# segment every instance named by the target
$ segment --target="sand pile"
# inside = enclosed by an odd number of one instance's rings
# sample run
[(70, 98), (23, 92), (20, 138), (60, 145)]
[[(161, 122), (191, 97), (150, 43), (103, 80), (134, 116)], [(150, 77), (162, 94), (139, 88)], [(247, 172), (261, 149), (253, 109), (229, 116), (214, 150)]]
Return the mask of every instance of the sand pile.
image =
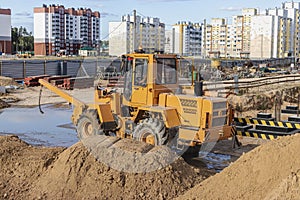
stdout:
[(9, 107), (9, 104), (4, 101), (0, 99), (0, 109), (4, 108)]
[(166, 168), (154, 172), (146, 173), (125, 173), (117, 171), (95, 160), (81, 143), (77, 143), (59, 155), (58, 159), (38, 180), (33, 183), (30, 198), (55, 199), (141, 199), (171, 199), (177, 196), (201, 181), (205, 178), (196, 170), (187, 164), (181, 159)]
[(197, 169), (189, 165), (181, 158), (175, 162), (161, 169), (147, 173), (126, 173), (115, 170), (96, 160), (80, 142), (67, 149), (61, 148), (53, 148), (33, 147), (12, 136), (0, 136), (0, 199), (172, 199), (176, 198), (181, 199), (244, 199), (300, 199), (300, 161), (299, 157), (300, 145), (300, 134), (284, 137), (264, 144), (245, 154), (227, 168), (220, 173), (208, 178), (211, 174), (206, 171)]
[(6, 86), (13, 85), (17, 86), (18, 84), (19, 83), (15, 82), (13, 78), (8, 77), (0, 76), (0, 86)]
[(207, 178), (208, 173), (192, 167), (186, 163), (182, 158), (162, 169), (153, 172), (145, 173), (126, 173), (115, 170), (95, 160), (94, 156), (92, 156), (80, 142), (67, 149), (57, 148), (47, 148), (33, 147), (23, 142), (16, 137), (2, 136), (0, 138), (0, 198), (15, 199), (173, 199)]
[(63, 151), (63, 148), (39, 148), (33, 147), (22, 141), (18, 137), (12, 136), (0, 136), (0, 199), (28, 199), (27, 193), (29, 190), (33, 181), (37, 179), (56, 159), (58, 154)]
[(300, 149), (300, 134), (292, 136), (288, 136), (262, 145), (247, 153), (241, 157), (229, 167), (224, 170), (220, 173), (204, 181), (190, 190), (178, 199), (228, 199), (275, 199), (300, 199), (300, 157), (299, 153)]

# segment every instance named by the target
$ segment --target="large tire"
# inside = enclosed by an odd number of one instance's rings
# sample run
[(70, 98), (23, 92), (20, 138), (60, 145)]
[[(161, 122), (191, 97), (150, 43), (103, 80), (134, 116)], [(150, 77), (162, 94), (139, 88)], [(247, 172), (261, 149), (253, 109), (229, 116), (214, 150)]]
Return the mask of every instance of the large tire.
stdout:
[(153, 118), (148, 118), (143, 120), (136, 126), (136, 127), (133, 132), (133, 138), (136, 140), (148, 143), (155, 146), (164, 145), (168, 144), (168, 134), (165, 127), (164, 123), (161, 120)]
[(90, 109), (91, 110), (86, 110), (85, 112), (81, 114), (79, 120), (78, 119), (77, 130), (78, 138), (80, 139), (84, 139), (91, 136), (101, 134), (100, 124), (97, 112), (96, 110)]

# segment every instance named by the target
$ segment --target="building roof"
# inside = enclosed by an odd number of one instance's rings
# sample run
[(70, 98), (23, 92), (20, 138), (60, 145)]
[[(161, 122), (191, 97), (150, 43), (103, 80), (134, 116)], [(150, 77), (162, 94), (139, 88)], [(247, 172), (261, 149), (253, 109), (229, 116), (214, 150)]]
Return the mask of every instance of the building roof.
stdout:
[(96, 50), (94, 48), (90, 47), (84, 47), (80, 48), (80, 50)]

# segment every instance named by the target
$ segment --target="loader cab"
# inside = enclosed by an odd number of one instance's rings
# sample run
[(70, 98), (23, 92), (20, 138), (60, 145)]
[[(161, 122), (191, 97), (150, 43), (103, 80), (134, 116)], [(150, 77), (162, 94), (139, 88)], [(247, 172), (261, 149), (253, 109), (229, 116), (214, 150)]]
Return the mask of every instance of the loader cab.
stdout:
[(127, 104), (127, 105), (132, 107), (147, 106), (157, 105), (158, 103), (159, 94), (167, 92), (174, 92), (178, 88), (177, 65), (178, 65), (177, 56), (172, 54), (147, 54), (135, 53), (124, 56), (123, 69), (127, 72), (124, 73), (125, 77), (124, 89), (123, 94), (124, 99), (123, 103)]

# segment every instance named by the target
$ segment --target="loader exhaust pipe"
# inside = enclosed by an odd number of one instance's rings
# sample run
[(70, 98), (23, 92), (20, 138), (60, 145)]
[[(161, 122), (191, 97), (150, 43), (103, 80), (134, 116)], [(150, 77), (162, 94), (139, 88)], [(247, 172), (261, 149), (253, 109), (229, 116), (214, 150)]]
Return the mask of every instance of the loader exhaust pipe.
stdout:
[(201, 76), (200, 72), (195, 72), (194, 75), (195, 75), (194, 84), (194, 95), (197, 96), (203, 96), (203, 80)]
[(194, 92), (195, 96), (202, 96), (203, 94), (203, 81), (195, 81), (194, 84)]

